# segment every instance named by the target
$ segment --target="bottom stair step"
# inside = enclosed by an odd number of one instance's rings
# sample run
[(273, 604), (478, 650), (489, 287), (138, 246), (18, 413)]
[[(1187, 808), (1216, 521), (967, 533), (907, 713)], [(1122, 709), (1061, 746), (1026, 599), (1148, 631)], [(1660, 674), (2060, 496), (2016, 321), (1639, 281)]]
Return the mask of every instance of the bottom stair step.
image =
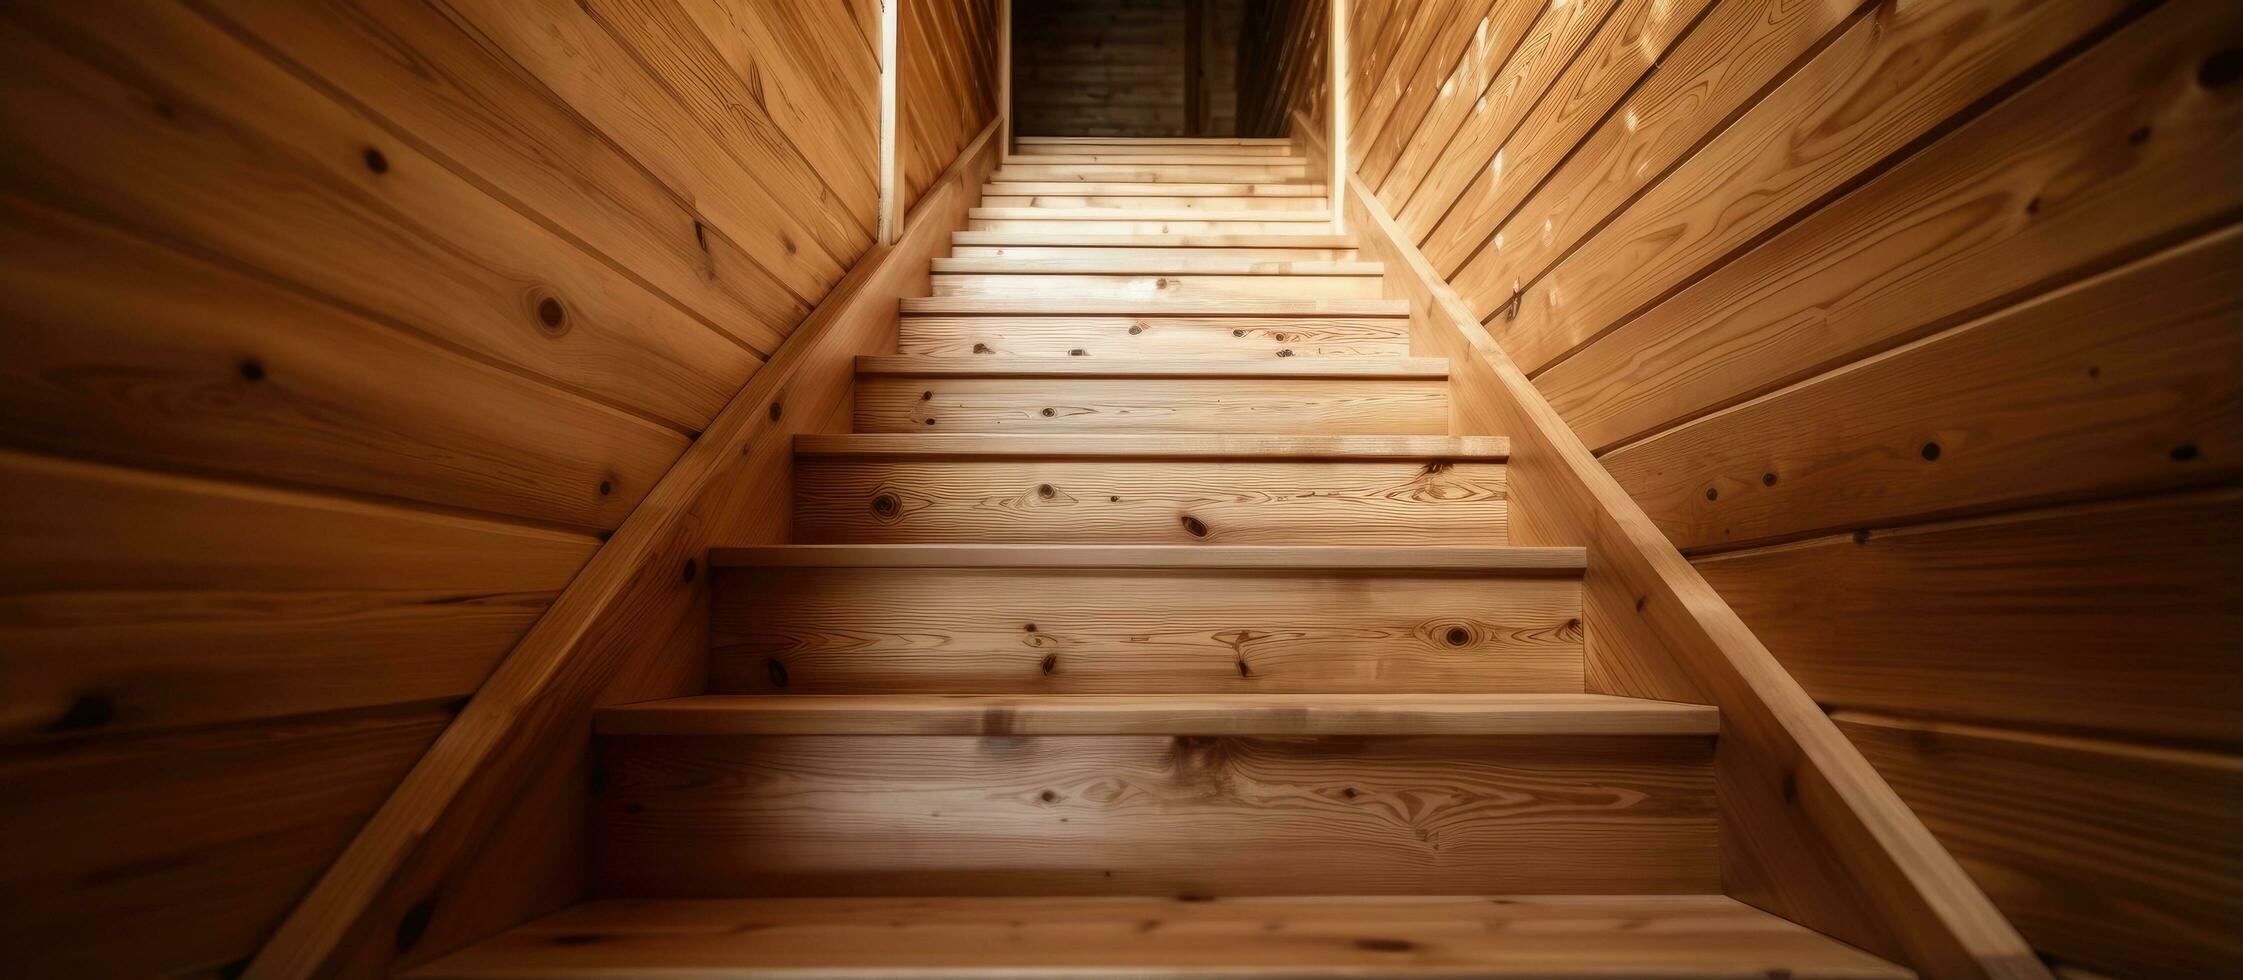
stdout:
[(1159, 898), (833, 899), (746, 899), (591, 902), (559, 912), (453, 954), (410, 974), (418, 978), (617, 977), (737, 978), (800, 977), (1473, 977), (1788, 978), (1829, 980), (1909, 977), (1909, 971), (1775, 916), (1719, 895), (1630, 896), (1271, 898), (1183, 901)]

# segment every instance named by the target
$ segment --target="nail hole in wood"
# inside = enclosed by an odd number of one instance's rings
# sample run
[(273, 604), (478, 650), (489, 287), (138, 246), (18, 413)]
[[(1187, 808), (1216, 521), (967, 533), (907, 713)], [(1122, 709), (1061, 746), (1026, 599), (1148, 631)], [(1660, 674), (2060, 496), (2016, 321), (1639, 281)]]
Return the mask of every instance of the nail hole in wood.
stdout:
[(1927, 442), (1922, 447), (1920, 451), (1922, 458), (1927, 461), (1936, 461), (1942, 456), (1942, 447), (1936, 442)]
[(414, 946), (424, 935), (433, 918), (434, 897), (428, 897), (410, 906), (400, 918), (395, 935), (395, 945), (400, 950), (407, 950)]
[(53, 722), (47, 726), (49, 731), (64, 731), (81, 730), (103, 726), (115, 718), (114, 702), (108, 697), (98, 694), (82, 694)]
[(2216, 88), (2232, 83), (2239, 77), (2243, 77), (2243, 50), (2230, 49), (2218, 52), (2205, 61), (2199, 70), (2198, 77), (2200, 84), (2207, 88)]
[(1762, 477), (1762, 481), (1763, 485), (1772, 487), (1778, 480), (1777, 475), (1772, 472), (1765, 472)]
[(1718, 489), (1709, 487), (1706, 491), (1705, 496), (1708, 501), (1713, 501), (1718, 499)]

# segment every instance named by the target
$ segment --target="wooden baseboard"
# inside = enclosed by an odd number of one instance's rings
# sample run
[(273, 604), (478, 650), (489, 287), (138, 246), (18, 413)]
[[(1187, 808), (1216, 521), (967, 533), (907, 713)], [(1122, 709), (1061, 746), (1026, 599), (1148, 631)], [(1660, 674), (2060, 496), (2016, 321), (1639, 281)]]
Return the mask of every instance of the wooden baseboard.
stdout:
[(698, 692), (705, 654), (706, 552), (713, 545), (784, 541), (792, 502), (788, 460), (794, 436), (846, 417), (856, 356), (893, 351), (899, 299), (927, 295), (930, 258), (944, 253), (998, 159), (1000, 120), (993, 120), (916, 202), (895, 244), (870, 250), (732, 399), (506, 658), (253, 960), (247, 977), (389, 974), (578, 899), (581, 886), (581, 821), (591, 777), (587, 753), (592, 712), (601, 705)]
[[(1589, 692), (1718, 704), (1723, 720), (1716, 756), (1716, 783), (1722, 810), (1722, 878), (1726, 893), (1936, 977), (2046, 977), (2047, 971), (2024, 940), (1834, 724), (1604, 469), (1446, 283), (1358, 177), (1350, 175), (1343, 193), (1365, 259), (1385, 262), (1388, 296), (1411, 300), (1412, 355), (1450, 358), (1453, 432), (1510, 437), (1511, 531), (1514, 545), (1587, 545), (1590, 563), (1583, 582)], [(1317, 129), (1295, 114), (1294, 135), (1315, 156)]]

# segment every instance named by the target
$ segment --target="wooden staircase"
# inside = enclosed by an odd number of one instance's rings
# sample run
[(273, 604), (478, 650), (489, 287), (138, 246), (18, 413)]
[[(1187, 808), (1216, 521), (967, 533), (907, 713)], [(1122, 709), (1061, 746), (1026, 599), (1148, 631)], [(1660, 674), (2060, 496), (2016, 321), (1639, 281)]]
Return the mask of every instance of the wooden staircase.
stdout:
[(1446, 361), (1410, 357), (1408, 309), (1330, 223), (1331, 203), (1284, 141), (1023, 138), (932, 272), (932, 296), (903, 302), (898, 354), (859, 359), (853, 433), (798, 439), (793, 545), (714, 550), (708, 695), (602, 710), (590, 847), (591, 901), (427, 965), (417, 976), (1458, 976), (1893, 977), (1906, 970), (1721, 894), (1712, 754), (1720, 723), (1714, 707), (1583, 694), (1583, 549), (1509, 546), (1505, 439), (1450, 435)]

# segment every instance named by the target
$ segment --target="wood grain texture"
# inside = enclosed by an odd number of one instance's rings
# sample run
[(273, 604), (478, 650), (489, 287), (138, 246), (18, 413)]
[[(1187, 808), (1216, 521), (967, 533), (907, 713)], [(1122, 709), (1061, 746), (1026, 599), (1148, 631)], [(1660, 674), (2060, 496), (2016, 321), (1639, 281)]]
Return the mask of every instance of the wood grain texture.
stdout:
[[(0, 181), (14, 191), (151, 237), (185, 244), (543, 381), (687, 430), (699, 428), (759, 362), (757, 351), (711, 328), (365, 118), (182, 7), (152, 4), (134, 19), (131, 46), (157, 53), (142, 59), (110, 46), (116, 24), (86, 7), (15, 9), (2, 34), (10, 98), (0, 108), (6, 163)], [(198, 124), (150, 124), (151, 104)]]
[(2243, 493), (2227, 490), (2039, 511), (1817, 539), (1700, 560), (1695, 565), (1818, 702), (1835, 708), (2148, 738), (2216, 741), (2231, 748), (2243, 743), (2243, 722), (2233, 709), (2243, 692), (2233, 661), (2233, 640), (2243, 634), (2243, 505)]
[(2232, 271), (2243, 257), (2243, 234), (2226, 234), (2038, 297), (2031, 301), (1608, 453), (1603, 464), (1682, 550), (1725, 547), (2054, 501), (2235, 479), (2243, 450), (2243, 330), (2243, 289), (2234, 288)]
[(1889, 156), (2127, 10), (2122, 2), (2053, 5), (2007, 0), (1923, 6), (1879, 6), (1851, 26), (1677, 168), (1636, 198), (1589, 239), (1524, 234), (1505, 238), (1514, 248), (1484, 250), (1451, 278), (1471, 309), (1484, 318), (1512, 304), (1490, 327), (1523, 368), (1533, 372), (1598, 337), (1624, 319), (1868, 172)]
[(1803, 980), (1868, 980), (1908, 976), (1908, 972), (1725, 896), (1503, 896), (1217, 899), (1184, 903), (1168, 898), (765, 899), (589, 902), (524, 927), (414, 973), (425, 980), (486, 980), (523, 975), (586, 977), (656, 964), (682, 978), (735, 976), (743, 967), (775, 976), (811, 972), (830, 977), (958, 977), (1056, 969), (1086, 979), (1263, 975), (1274, 969), (1299, 977), (1630, 978), (1634, 980), (1754, 980), (1778, 972)]
[[(784, 530), (784, 460), (795, 434), (822, 426), (845, 402), (854, 356), (891, 343), (895, 299), (923, 288), (925, 263), (955, 228), (998, 154), (989, 126), (912, 213), (901, 242), (893, 250), (877, 250), (747, 385), (511, 653), (249, 965), (250, 977), (387, 974), (550, 910), (566, 895), (512, 895), (504, 905), (462, 902), (462, 895), (490, 897), (489, 874), (523, 875), (525, 865), (543, 872), (578, 861), (577, 841), (550, 837), (539, 822), (550, 814), (507, 809), (534, 781), (562, 776), (557, 800), (578, 801), (586, 782), (566, 778), (573, 770), (555, 763), (581, 738), (595, 705), (679, 695), (702, 685), (696, 670), (679, 670), (677, 660), (696, 661), (694, 645), (671, 642), (677, 625), (691, 620), (707, 579), (680, 574), (713, 540), (776, 540)], [(467, 878), (472, 860), (509, 827), (549, 844), (514, 867), (481, 867), (485, 878)], [(400, 923), (428, 921), (429, 944), (398, 943)]]
[[(1109, 209), (1143, 207), (1165, 211), (1328, 213), (1329, 200), (1320, 195), (1249, 194), (1245, 196), (1196, 195), (1192, 196), (1161, 195), (1164, 188), (1176, 185), (1146, 184), (1113, 184), (1095, 185), (1101, 189), (1128, 188), (1127, 193), (1111, 194), (1079, 185), (1072, 187), (1062, 184), (1015, 184), (993, 183), (985, 191), (983, 206), (1001, 209), (1039, 208), (1052, 209)], [(1055, 188), (1038, 193), (1024, 193), (1017, 187), (1040, 186)], [(1234, 185), (1249, 188), (1289, 188), (1289, 185)], [(1232, 185), (1182, 185), (1190, 187), (1215, 187)]]
[(707, 695), (604, 708), (595, 718), (595, 732), (604, 735), (1090, 735), (1283, 736), (1538, 735), (1559, 737), (1593, 735), (1713, 735), (1718, 733), (1718, 710), (1707, 706), (1583, 694), (1367, 694), (1264, 695), (1059, 695), (1037, 696), (963, 695), (795, 695), (773, 696)]
[[(1076, 0), (1066, 3), (1020, 3), (1014, 56), (1016, 132), (1038, 136), (1127, 137), (1185, 135), (1187, 131), (1187, 69), (1188, 3), (1184, 0)], [(1023, 150), (1064, 151), (1096, 143), (1024, 143)]]
[(1000, 274), (937, 272), (932, 275), (934, 297), (1029, 298), (1047, 300), (1055, 295), (1092, 300), (1119, 299), (1156, 303), (1175, 300), (1268, 299), (1294, 298), (1379, 299), (1381, 285), (1376, 277), (1322, 275), (1299, 273), (1279, 276), (1211, 274), (1195, 270), (1172, 274)]
[[(1354, 249), (1358, 243), (1353, 236), (1339, 234), (1287, 236), (1268, 235), (1069, 235), (1050, 233), (1008, 233), (959, 231), (951, 236), (952, 244), (960, 246), (1097, 246), (1146, 249), (1159, 248), (1200, 248)], [(1329, 257), (1288, 253), (1308, 257)]]
[(1142, 314), (1135, 316), (956, 316), (912, 315), (902, 319), (898, 349), (901, 354), (948, 357), (985, 353), (1018, 357), (1179, 358), (1237, 359), (1248, 357), (1399, 357), (1408, 354), (1407, 322), (1404, 318), (1334, 317), (1206, 317)]
[(788, 737), (608, 737), (602, 739), (604, 783), (594, 809), (594, 890), (599, 895), (1066, 895), (1456, 894), (1488, 889), (1587, 894), (1704, 892), (1717, 884), (1709, 739), (1701, 736), (1268, 738), (852, 736)]
[[(1577, 580), (1487, 572), (1317, 567), (1318, 558), (1269, 549), (1267, 569), (1240, 568), (1227, 548), (1138, 549), (1157, 562), (1230, 561), (1230, 567), (950, 567), (937, 574), (911, 567), (726, 569), (716, 578), (710, 690), (727, 693), (918, 693), (1397, 692), (1416, 691), (1579, 692), (1581, 623)], [(1062, 559), (1082, 549), (1054, 549)]]
[(1510, 517), (1515, 542), (1590, 545), (1591, 562), (1583, 581), (1585, 614), (1594, 624), (1585, 653), (1588, 691), (1718, 704), (1724, 730), (1716, 749), (1716, 778), (1721, 794), (1723, 891), (1938, 976), (2046, 977), (2047, 971), (1976, 885), (1772, 656), (1587, 451), (1456, 294), (1401, 232), (1367, 186), (1356, 179), (1349, 185), (1350, 226), (1366, 237), (1367, 255), (1396, 271), (1389, 284), (1417, 305), (1413, 339), (1451, 357), (1460, 431), (1500, 431), (1514, 439), (1507, 475), (1519, 500)]
[[(2243, 21), (2218, 6), (2182, 5), (2143, 19), (1886, 173), (1537, 376), (1536, 382), (1593, 448), (1604, 449), (2031, 296), (2057, 283), (2076, 280), (2243, 214), (2243, 184), (2197, 179), (2243, 154), (2238, 104), (2205, 91), (2197, 77), (2206, 60), (2243, 41)], [(2161, 291), (2219, 292), (2214, 279), (2183, 283), (2130, 273), (2125, 288), (2151, 304), (2187, 301)], [(2201, 248), (2232, 251), (2232, 244), (2206, 242)]]
[(2243, 899), (2232, 886), (2243, 869), (2243, 845), (2232, 831), (2243, 816), (2243, 757), (1847, 712), (1838, 713), (1839, 724), (2035, 945), (2064, 959), (2118, 975), (2215, 976), (2231, 974), (2243, 965)]
[(1097, 459), (875, 459), (796, 457), (795, 541), (807, 543), (1050, 543), (1503, 545), (1507, 493), (1501, 463), (1451, 462), (1437, 456), (1389, 461), (1238, 459), (1172, 460), (1122, 457)]
[[(1299, 377), (1244, 376), (1235, 372), (1199, 378), (1134, 375), (1099, 377), (1087, 369), (1062, 374), (966, 377), (941, 375), (859, 374), (855, 428), (863, 433), (916, 431), (1033, 433), (1152, 432), (1346, 434), (1440, 434), (1449, 431), (1445, 378), (1349, 378), (1328, 374)], [(1267, 360), (1273, 366), (1297, 365), (1306, 359)]]

